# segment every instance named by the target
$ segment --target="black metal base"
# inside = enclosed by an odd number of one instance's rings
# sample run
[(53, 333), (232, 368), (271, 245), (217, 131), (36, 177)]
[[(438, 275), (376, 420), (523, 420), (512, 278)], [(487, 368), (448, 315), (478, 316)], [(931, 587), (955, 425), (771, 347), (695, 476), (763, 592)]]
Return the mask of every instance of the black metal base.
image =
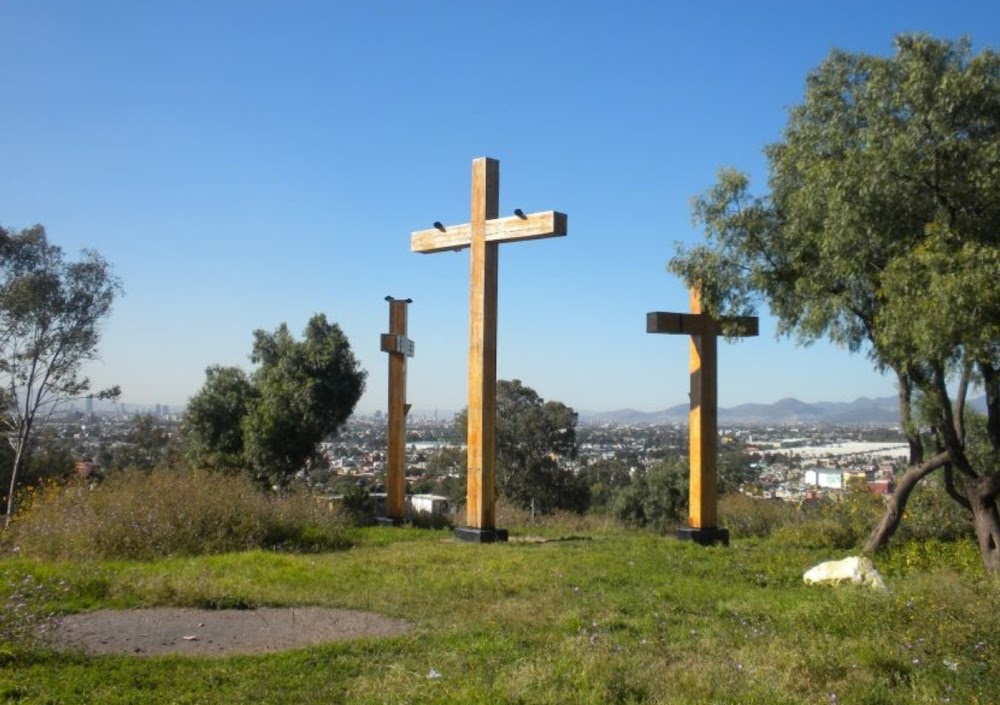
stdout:
[(401, 526), (404, 522), (404, 518), (384, 517), (376, 517), (376, 523), (381, 526)]
[(676, 530), (676, 538), (686, 541), (691, 541), (704, 546), (710, 546), (720, 543), (725, 546), (729, 547), (729, 533), (727, 529), (723, 528), (714, 527), (712, 528), (684, 528)]
[(506, 529), (486, 528), (459, 527), (454, 530), (455, 537), (459, 540), (468, 542), (481, 543), (508, 542), (508, 532)]

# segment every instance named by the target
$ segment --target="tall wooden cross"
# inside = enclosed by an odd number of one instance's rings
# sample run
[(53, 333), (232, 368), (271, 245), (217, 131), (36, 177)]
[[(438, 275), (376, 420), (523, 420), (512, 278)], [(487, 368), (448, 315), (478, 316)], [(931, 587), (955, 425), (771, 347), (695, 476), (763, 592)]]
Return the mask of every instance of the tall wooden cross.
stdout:
[(429, 253), (470, 248), (470, 332), (468, 378), (468, 449), (467, 525), (455, 531), (460, 539), (481, 542), (505, 541), (508, 533), (495, 527), (496, 378), (498, 247), (501, 243), (566, 235), (567, 215), (553, 211), (525, 215), (518, 209), (512, 217), (499, 218), (499, 161), (487, 157), (473, 160), (472, 178), (471, 222), (447, 227), (437, 222), (432, 229), (413, 232), (411, 236), (411, 251)]
[(647, 314), (647, 333), (685, 334), (690, 336), (690, 402), (689, 433), (690, 437), (689, 528), (678, 530), (677, 537), (706, 545), (729, 542), (728, 530), (718, 526), (717, 503), (718, 410), (717, 405), (717, 338), (724, 329), (726, 336), (749, 337), (758, 335), (758, 317), (736, 317), (715, 319), (702, 311), (700, 291), (697, 287), (690, 291), (690, 313), (651, 312)]
[(407, 336), (407, 308), (412, 299), (397, 299), (387, 296), (390, 307), (389, 334), (381, 334), (381, 351), (389, 353), (388, 422), (388, 446), (386, 480), (387, 494), (386, 517), (379, 519), (380, 523), (397, 524), (403, 522), (405, 510), (405, 420), (409, 407), (406, 401), (406, 358), (414, 355), (414, 343)]

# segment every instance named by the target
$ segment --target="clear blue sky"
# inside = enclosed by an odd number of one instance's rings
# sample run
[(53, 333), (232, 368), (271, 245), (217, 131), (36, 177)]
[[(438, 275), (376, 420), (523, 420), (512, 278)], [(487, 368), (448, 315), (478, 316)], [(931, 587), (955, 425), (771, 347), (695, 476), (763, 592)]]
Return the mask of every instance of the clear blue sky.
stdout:
[[(790, 106), (801, 100), (804, 76), (834, 48), (888, 54), (895, 33), (921, 30), (946, 39), (969, 35), (977, 48), (1000, 46), (1000, 2), (870, 2), (472, 2), (100, 0), (0, 0), (0, 221), (14, 229), (40, 222), (68, 253), (94, 247), (113, 262), (127, 289), (105, 328), (101, 361), (89, 369), (95, 385), (122, 384), (126, 403), (181, 405), (201, 386), (208, 364), (248, 365), (253, 330), (288, 323), (297, 334), (315, 311), (341, 324), (370, 378), (359, 411), (385, 408), (387, 369), (378, 336), (388, 328), (387, 294), (411, 298), (410, 331), (418, 352), (409, 365), (409, 400), (416, 409), (451, 411), (465, 405), (469, 254), (411, 254), (408, 233), (432, 224), (468, 221), (471, 159), (488, 155), (501, 161), (501, 212), (559, 210), (570, 215), (567, 238), (503, 245), (500, 258), (499, 377), (521, 379), (545, 397), (582, 409), (657, 409), (687, 401), (687, 342), (644, 333), (646, 311), (687, 309), (686, 292), (664, 269), (676, 242), (700, 239), (690, 220), (690, 198), (709, 187), (718, 168), (735, 165), (764, 186), (762, 147), (778, 138)], [(774, 320), (764, 318), (761, 337), (721, 349), (720, 404), (794, 398), (839, 401), (893, 394), (892, 380), (875, 374), (865, 359), (820, 343), (806, 349), (774, 337)]]

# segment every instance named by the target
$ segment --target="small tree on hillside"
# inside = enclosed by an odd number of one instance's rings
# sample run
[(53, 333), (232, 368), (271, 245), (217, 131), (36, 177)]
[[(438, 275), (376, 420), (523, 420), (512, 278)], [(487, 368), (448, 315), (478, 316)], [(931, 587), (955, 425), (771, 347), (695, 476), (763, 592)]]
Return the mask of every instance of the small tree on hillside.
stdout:
[(189, 452), (195, 461), (218, 467), (232, 467), (239, 464), (259, 483), (266, 486), (286, 484), (312, 457), (319, 442), (339, 429), (349, 418), (364, 389), (366, 375), (353, 355), (348, 340), (336, 324), (329, 323), (324, 314), (317, 314), (308, 321), (302, 341), (296, 341), (284, 323), (273, 333), (257, 330), (251, 359), (257, 366), (249, 377), (236, 368), (209, 367), (205, 386), (190, 400), (184, 423)]
[[(113, 275), (107, 262), (95, 251), (83, 251), (80, 261), (66, 262), (61, 248), (49, 243), (44, 228), (38, 225), (21, 231), (0, 230), (0, 404), (4, 429), (13, 453), (11, 476), (7, 500), (6, 524), (10, 523), (14, 510), (16, 485), (38, 423), (65, 402), (86, 395), (90, 389), (90, 381), (80, 374), (82, 363), (96, 358), (101, 324), (109, 314), (114, 300), (121, 292), (121, 282)], [(97, 393), (98, 398), (115, 398), (120, 390), (114, 388)]]
[[(584, 477), (578, 477), (565, 467), (564, 462), (577, 456), (576, 428), (577, 416), (573, 409), (558, 401), (546, 401), (519, 380), (499, 380), (497, 384), (497, 440), (496, 485), (498, 493), (519, 506), (545, 512), (561, 509), (583, 512), (588, 508), (590, 500), (589, 488)], [(456, 422), (463, 434), (467, 421), (467, 409), (458, 415)]]
[[(708, 244), (677, 253), (669, 268), (702, 290), (705, 307), (713, 314), (746, 315), (764, 300), (779, 320), (779, 331), (807, 342), (824, 337), (855, 352), (865, 348), (877, 368), (894, 371), (898, 382), (901, 423), (910, 445), (909, 463), (879, 525), (866, 544), (867, 551), (883, 547), (898, 526), (910, 494), (923, 478), (941, 469), (950, 495), (971, 513), (984, 563), (992, 572), (1000, 572), (1000, 334), (1000, 106), (1000, 55), (988, 50), (974, 56), (968, 42), (938, 41), (918, 34), (897, 37), (895, 57), (886, 58), (836, 51), (807, 77), (804, 103), (792, 109), (781, 141), (765, 150), (770, 164), (770, 195), (752, 197), (746, 176), (731, 170), (721, 171), (717, 185), (695, 202), (695, 218), (704, 226)], [(986, 390), (986, 456), (973, 453), (967, 440), (966, 395), (974, 383)], [(923, 398), (931, 433), (922, 436), (916, 396)]]

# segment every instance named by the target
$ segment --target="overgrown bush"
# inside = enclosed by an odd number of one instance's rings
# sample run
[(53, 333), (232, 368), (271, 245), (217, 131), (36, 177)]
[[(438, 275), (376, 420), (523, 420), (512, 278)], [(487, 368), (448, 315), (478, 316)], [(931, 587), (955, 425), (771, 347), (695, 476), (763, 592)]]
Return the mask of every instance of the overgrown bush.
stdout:
[(910, 496), (896, 537), (903, 540), (912, 539), (920, 541), (931, 539), (949, 541), (975, 537), (971, 513), (950, 497), (947, 493), (940, 473), (936, 473), (922, 482)]
[(681, 524), (687, 512), (688, 494), (688, 468), (686, 458), (674, 458), (661, 461), (647, 470), (636, 474), (629, 485), (617, 490), (612, 501), (612, 511), (618, 520), (630, 526), (648, 527), (658, 532), (665, 533)]
[(831, 498), (798, 505), (797, 521), (775, 529), (772, 535), (778, 540), (804, 548), (831, 548), (847, 550), (858, 547), (871, 532), (884, 510), (884, 500), (879, 496), (871, 494), (862, 488), (854, 488)]
[(719, 501), (719, 511), (720, 523), (729, 530), (734, 538), (757, 537), (768, 537), (777, 529), (797, 522), (799, 518), (795, 505), (779, 500), (753, 497), (739, 493), (723, 494)]
[[(567, 510), (556, 510), (549, 513), (535, 512), (534, 517), (530, 511), (505, 500), (500, 500), (496, 505), (497, 526), (511, 530), (528, 529), (543, 529), (577, 533), (584, 532), (601, 532), (617, 527), (617, 523), (612, 517), (598, 513), (588, 513), (582, 514)], [(464, 506), (458, 515), (464, 524)]]
[(268, 495), (256, 489), (246, 479), (200, 471), (158, 471), (150, 473), (120, 472), (98, 485), (77, 481), (46, 487), (22, 507), (4, 539), (23, 556), (60, 559), (152, 559), (165, 556), (196, 555), (260, 548), (307, 551), (332, 550), (350, 546), (349, 521), (316, 498), (304, 494)]

